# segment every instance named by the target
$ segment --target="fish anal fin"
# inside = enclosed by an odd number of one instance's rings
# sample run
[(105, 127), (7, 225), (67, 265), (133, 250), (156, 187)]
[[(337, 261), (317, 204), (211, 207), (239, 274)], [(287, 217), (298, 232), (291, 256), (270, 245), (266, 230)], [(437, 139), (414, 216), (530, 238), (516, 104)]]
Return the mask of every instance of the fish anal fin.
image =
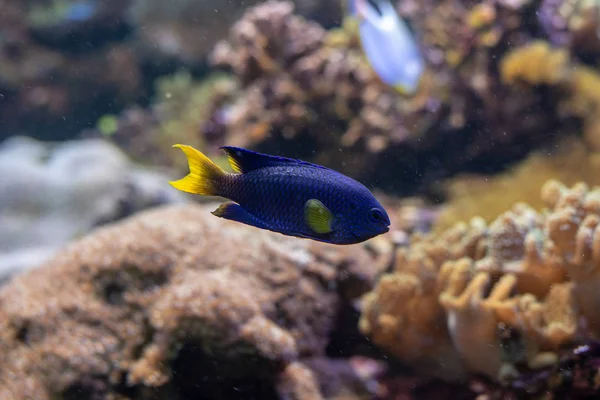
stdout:
[(315, 164), (300, 160), (260, 153), (251, 150), (230, 146), (221, 147), (227, 154), (229, 163), (234, 171), (238, 173), (246, 173), (250, 171), (268, 167), (298, 165), (309, 166), (322, 169), (328, 169), (328, 168)]
[(333, 216), (330, 210), (320, 201), (316, 199), (309, 199), (305, 204), (304, 210), (305, 220), (312, 231), (319, 234), (324, 234), (332, 232), (333, 220)]
[(249, 213), (238, 204), (233, 202), (225, 202), (212, 212), (212, 214), (218, 217), (242, 223), (248, 225), (263, 229), (269, 229), (267, 225), (261, 221), (256, 217)]

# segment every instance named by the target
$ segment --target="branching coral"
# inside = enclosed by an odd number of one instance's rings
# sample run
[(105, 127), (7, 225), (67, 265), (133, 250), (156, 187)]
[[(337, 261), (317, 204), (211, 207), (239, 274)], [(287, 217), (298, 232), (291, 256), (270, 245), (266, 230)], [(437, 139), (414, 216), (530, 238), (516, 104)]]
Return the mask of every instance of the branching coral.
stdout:
[(438, 376), (457, 378), (464, 377), (464, 369), (461, 359), (455, 351), (448, 335), (444, 320), (443, 310), (438, 307), (437, 292), (432, 288), (433, 282), (421, 282), (419, 278), (411, 274), (398, 273), (382, 277), (377, 286), (377, 294), (368, 295), (365, 299), (365, 310), (360, 322), (361, 330), (369, 334), (374, 342), (378, 344), (388, 344), (387, 349), (397, 356), (422, 372)]
[(600, 251), (597, 233), (600, 220), (600, 190), (589, 191), (586, 185), (582, 184), (577, 186), (571, 191), (555, 182), (546, 186), (544, 196), (549, 206), (559, 211), (549, 216), (546, 223), (546, 228), (549, 232), (550, 239), (556, 243), (554, 251), (567, 262), (567, 272), (575, 284), (575, 296), (582, 314), (586, 317), (586, 321), (592, 332), (596, 335), (600, 335), (600, 317), (597, 288), (599, 283), (598, 272), (600, 264)]
[(402, 247), (397, 253), (395, 265), (402, 265), (402, 269), (398, 269), (393, 273), (382, 277), (374, 291), (367, 295), (364, 300), (364, 309), (360, 322), (361, 330), (371, 336), (375, 343), (383, 345), (395, 355), (424, 372), (444, 377), (461, 378), (465, 376), (465, 368), (460, 357), (454, 348), (447, 330), (443, 309), (439, 304), (440, 285), (437, 281), (438, 272), (449, 253), (453, 258), (472, 257), (478, 251), (475, 247), (484, 232), (478, 230), (479, 223), (475, 222), (470, 229), (463, 225), (445, 233), (439, 240), (431, 240), (426, 236), (414, 235), (411, 251)]
[[(378, 344), (412, 365), (453, 380), (468, 372), (484, 374), (494, 379), (509, 382), (523, 369), (535, 369), (557, 364), (561, 352), (581, 341), (600, 335), (600, 299), (597, 294), (600, 247), (596, 232), (600, 230), (600, 188), (591, 190), (583, 183), (568, 189), (556, 181), (548, 181), (542, 190), (542, 198), (548, 208), (544, 213), (519, 203), (488, 226), (482, 219), (473, 219), (469, 225), (459, 224), (443, 233), (413, 236), (409, 247), (398, 251), (394, 271), (383, 277), (376, 288), (365, 297), (360, 328)], [(430, 369), (430, 359), (443, 360), (448, 369)], [(512, 333), (508, 342), (501, 333), (507, 329)], [(451, 364), (446, 361), (463, 359), (465, 364)], [(398, 281), (411, 283), (390, 285)]]
[(463, 357), (466, 364), (470, 369), (492, 377), (499, 377), (503, 364), (502, 350), (497, 330), (498, 322), (494, 313), (494, 305), (503, 301), (509, 293), (514, 276), (508, 275), (494, 286), (489, 296), (485, 295), (491, 282), (489, 274), (483, 272), (473, 273), (474, 267), (471, 259), (464, 258), (456, 261), (444, 263), (440, 272), (440, 282), (444, 282), (448, 286), (439, 294), (439, 302), (445, 310), (450, 335), (457, 352)]

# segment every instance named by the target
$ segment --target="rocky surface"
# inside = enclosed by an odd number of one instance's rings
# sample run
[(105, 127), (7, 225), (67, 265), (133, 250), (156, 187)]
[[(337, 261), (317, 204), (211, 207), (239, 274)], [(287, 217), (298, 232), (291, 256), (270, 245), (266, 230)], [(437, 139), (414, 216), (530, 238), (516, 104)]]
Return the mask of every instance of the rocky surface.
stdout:
[(184, 198), (167, 184), (168, 178), (162, 174), (138, 168), (116, 147), (101, 140), (72, 141), (59, 144), (48, 144), (22, 137), (14, 137), (0, 144), (0, 282), (16, 271), (35, 266), (51, 256), (57, 249), (78, 236), (84, 235), (96, 226), (125, 217), (141, 209), (168, 203), (183, 202)]
[(176, 206), (144, 212), (125, 221), (105, 227), (71, 244), (39, 269), (16, 276), (0, 290), (0, 399), (106, 398), (119, 399), (278, 399), (322, 399), (318, 381), (309, 365), (302, 360), (323, 356), (342, 309), (371, 287), (385, 257), (358, 245), (339, 247), (284, 236), (213, 217), (210, 213), (217, 205)]

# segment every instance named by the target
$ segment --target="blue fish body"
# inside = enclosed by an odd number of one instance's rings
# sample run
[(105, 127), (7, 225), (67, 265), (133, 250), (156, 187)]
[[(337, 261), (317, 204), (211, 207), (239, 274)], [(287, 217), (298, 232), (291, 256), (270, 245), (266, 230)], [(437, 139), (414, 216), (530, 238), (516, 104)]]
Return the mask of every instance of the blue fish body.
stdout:
[[(232, 201), (221, 205), (213, 214), (217, 216), (291, 236), (301, 237), (334, 244), (351, 244), (358, 243), (388, 231), (390, 222), (386, 211), (366, 187), (353, 179), (333, 170), (303, 161), (267, 155), (236, 147), (223, 147), (236, 174), (227, 173), (215, 165), (206, 164), (211, 161), (198, 151), (188, 146), (176, 145), (186, 153), (190, 166), (190, 173), (186, 178), (170, 183), (177, 188), (190, 193), (222, 196)], [(202, 173), (202, 167), (213, 169), (211, 173)]]

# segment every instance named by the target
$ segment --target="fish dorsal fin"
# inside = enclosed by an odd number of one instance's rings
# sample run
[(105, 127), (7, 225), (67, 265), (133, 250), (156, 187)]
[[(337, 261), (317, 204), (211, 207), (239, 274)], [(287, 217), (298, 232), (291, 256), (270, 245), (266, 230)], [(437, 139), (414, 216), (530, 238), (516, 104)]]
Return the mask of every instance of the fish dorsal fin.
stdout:
[(269, 167), (292, 165), (304, 165), (327, 170), (328, 168), (315, 164), (300, 160), (283, 157), (264, 154), (241, 148), (229, 146), (220, 147), (227, 153), (229, 163), (234, 171), (238, 173), (246, 173), (253, 170)]

